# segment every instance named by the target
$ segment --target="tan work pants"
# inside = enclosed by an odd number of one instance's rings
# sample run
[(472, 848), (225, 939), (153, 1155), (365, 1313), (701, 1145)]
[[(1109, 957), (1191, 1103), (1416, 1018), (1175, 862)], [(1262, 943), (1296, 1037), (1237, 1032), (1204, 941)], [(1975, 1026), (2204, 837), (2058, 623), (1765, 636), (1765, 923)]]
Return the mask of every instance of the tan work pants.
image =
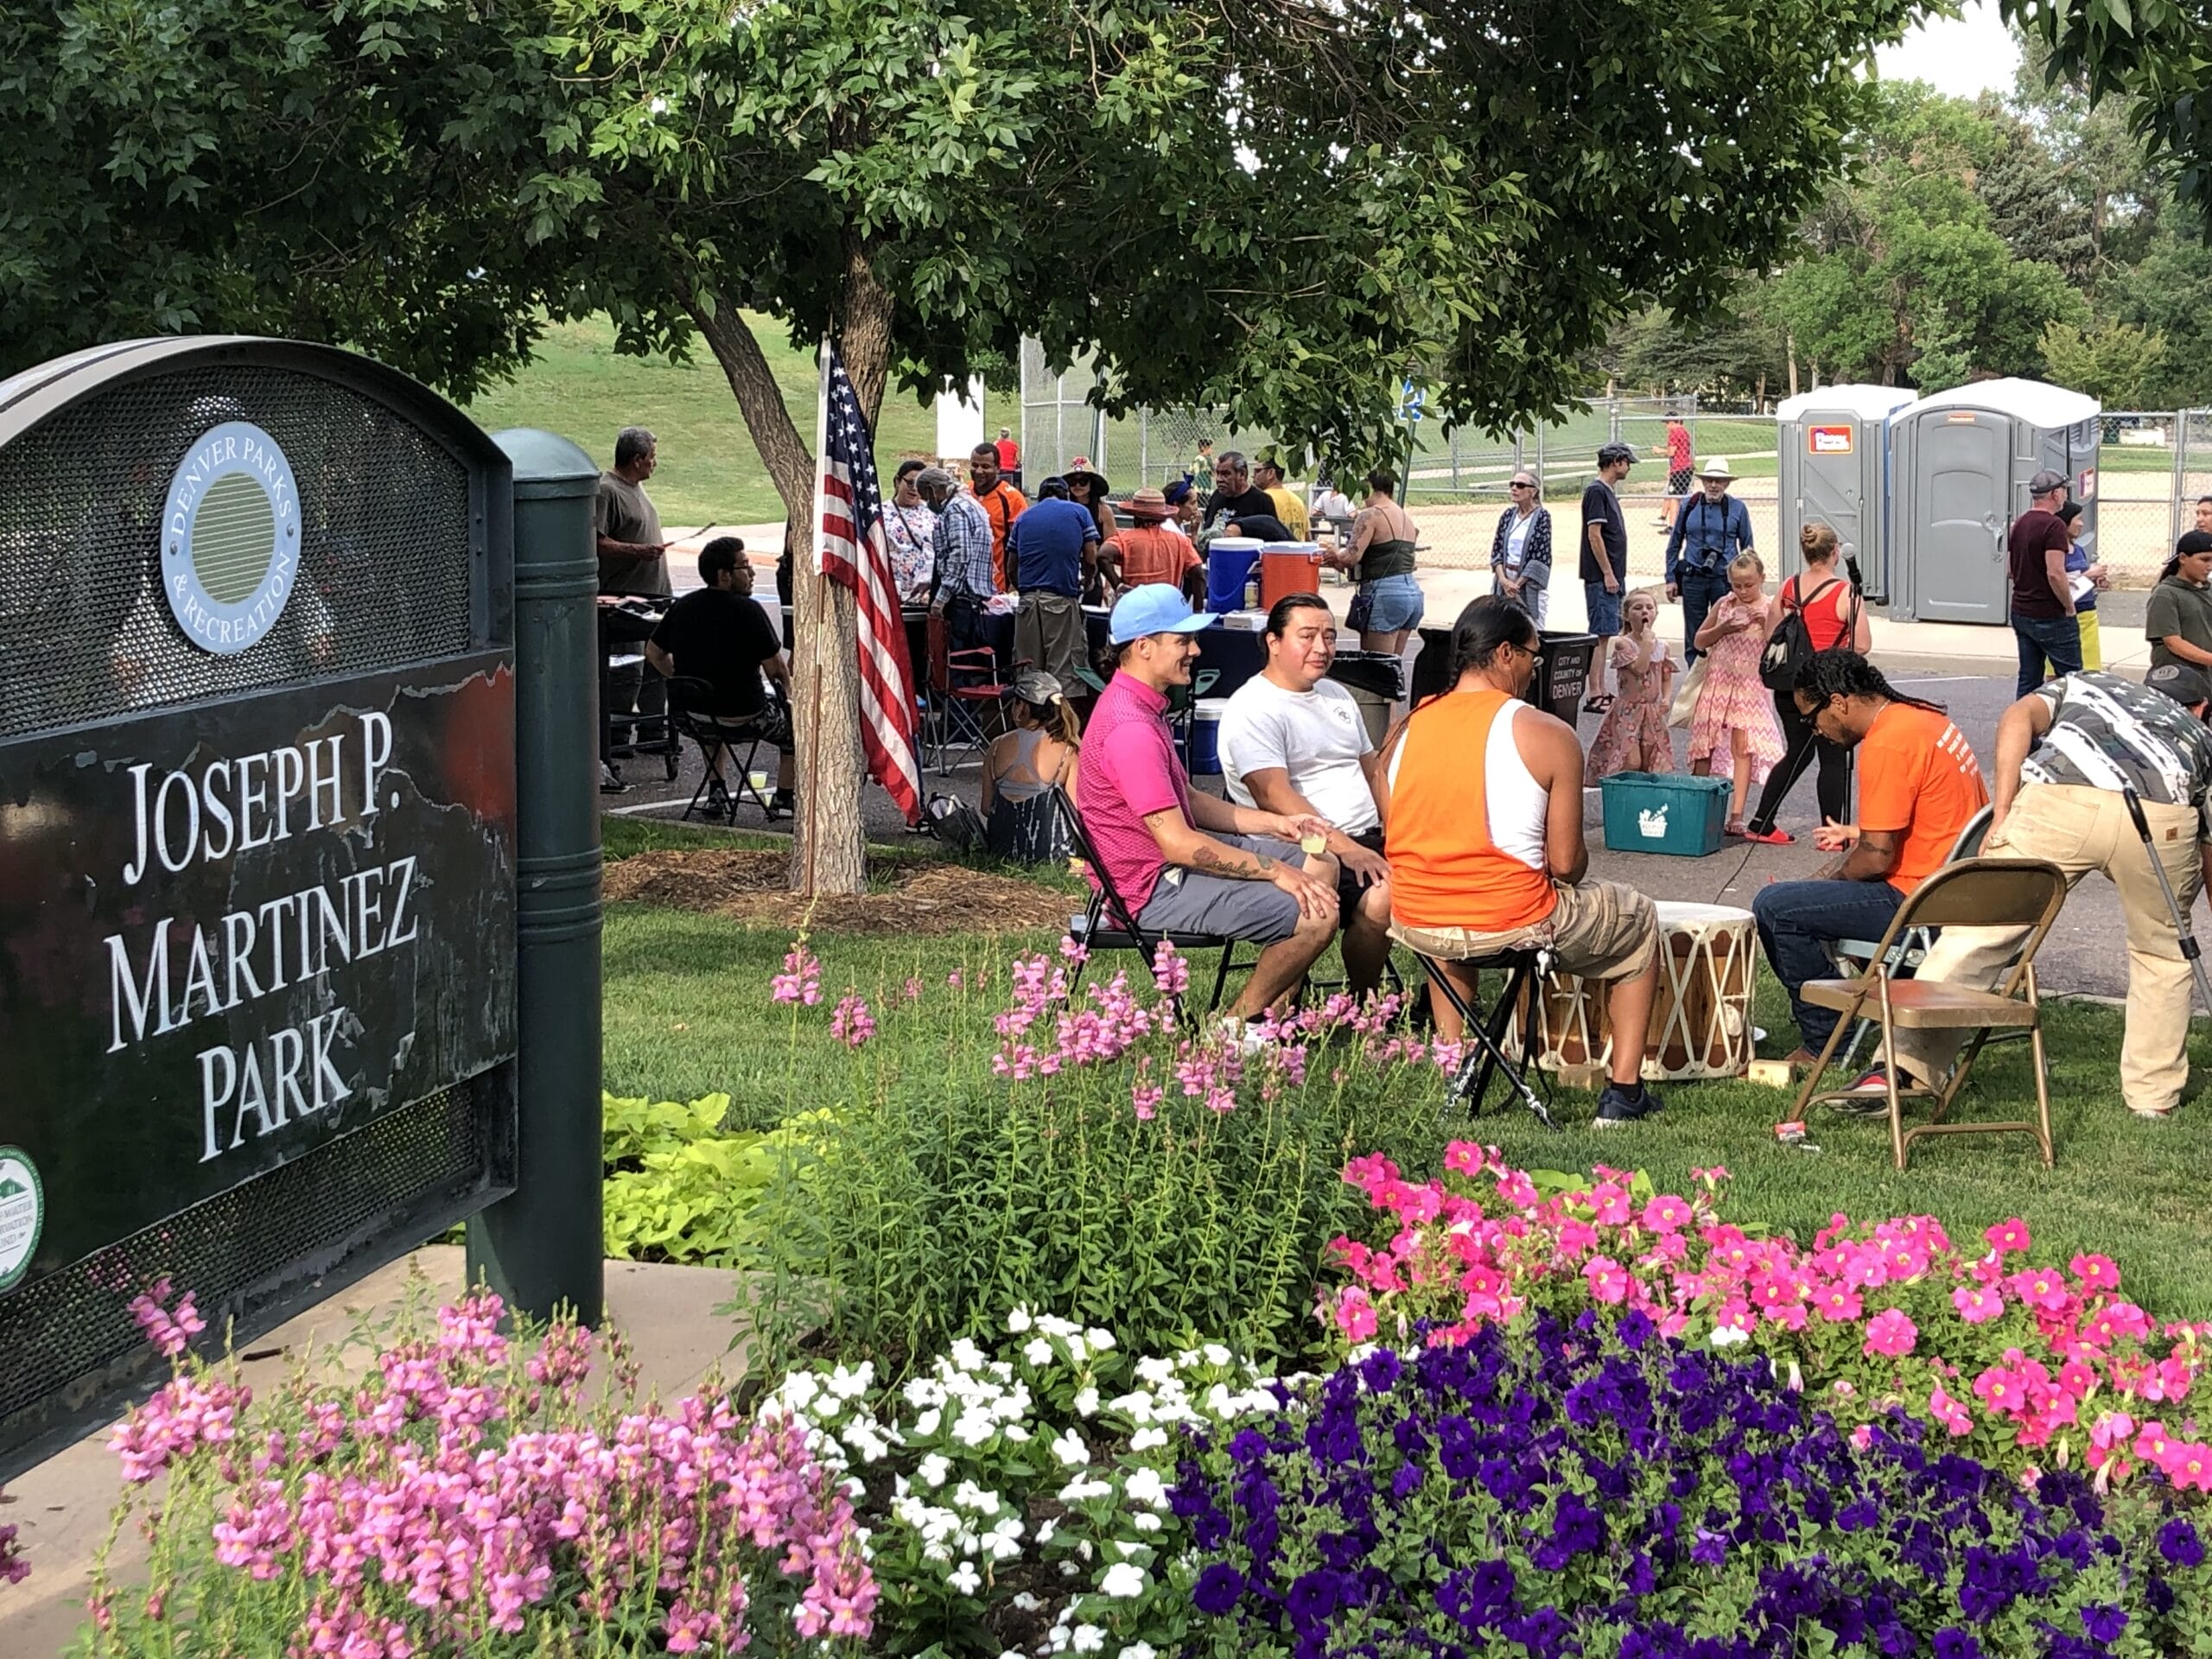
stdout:
[[(2119, 1070), (2124, 1101), (2134, 1111), (2167, 1110), (2177, 1104), (2190, 1075), (2185, 1046), (2191, 1006), (2192, 978), (2172, 917), (2121, 795), (2082, 785), (2024, 785), (2004, 824), (1984, 843), (1983, 856), (2045, 859), (2063, 869), (2070, 887), (2092, 869), (2104, 873), (2118, 889), (2125, 917), (2129, 963), (2126, 1013)], [(2022, 936), (2020, 930), (1952, 928), (1942, 931), (1916, 976), (1980, 988), (1993, 988)], [(2194, 904), (2203, 881), (2196, 809), (2145, 803), (2144, 810), (2164, 867), (2185, 914)], [(1956, 1032), (1900, 1030), (1896, 1034), (1897, 1057), (1908, 1075), (1929, 1084), (1947, 1072), (1966, 1038)]]

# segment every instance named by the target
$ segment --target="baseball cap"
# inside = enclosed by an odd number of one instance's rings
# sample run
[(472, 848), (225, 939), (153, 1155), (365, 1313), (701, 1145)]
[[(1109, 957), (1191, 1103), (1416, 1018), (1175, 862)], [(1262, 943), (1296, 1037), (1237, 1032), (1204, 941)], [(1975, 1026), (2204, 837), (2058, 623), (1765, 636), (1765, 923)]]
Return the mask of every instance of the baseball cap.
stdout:
[(2182, 664), (2168, 664), (2151, 669), (2145, 677), (2145, 684), (2166, 695), (2185, 706), (2212, 701), (2212, 683), (2199, 669)]
[(2068, 487), (2069, 481), (2066, 475), (2046, 467), (2036, 473), (2029, 481), (2028, 493), (2031, 498), (2052, 491)]
[(1150, 582), (1130, 589), (1115, 604), (1109, 619), (1109, 642), (1119, 645), (1148, 635), (1163, 632), (1196, 632), (1217, 620), (1217, 613), (1205, 612), (1193, 613), (1181, 592), (1172, 584)]
[(1022, 701), (1032, 705), (1045, 706), (1061, 700), (1065, 694), (1062, 683), (1057, 677), (1041, 671), (1029, 670), (1018, 674), (1013, 683), (1015, 694)]

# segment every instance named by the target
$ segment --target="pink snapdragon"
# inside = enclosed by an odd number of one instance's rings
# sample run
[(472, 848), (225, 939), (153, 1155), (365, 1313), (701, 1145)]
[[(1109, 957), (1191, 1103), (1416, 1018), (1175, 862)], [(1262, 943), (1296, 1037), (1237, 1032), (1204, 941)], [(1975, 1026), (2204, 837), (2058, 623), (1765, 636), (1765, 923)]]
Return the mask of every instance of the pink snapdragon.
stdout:
[(818, 1004), (821, 999), (820, 977), (823, 966), (809, 948), (804, 933), (794, 940), (783, 962), (783, 971), (771, 979), (772, 1001), (780, 1004), (798, 1003), (810, 1007)]
[(856, 992), (848, 991), (839, 1001), (833, 1014), (830, 1027), (832, 1035), (849, 1047), (856, 1050), (864, 1046), (876, 1033), (877, 1024), (866, 1001)]

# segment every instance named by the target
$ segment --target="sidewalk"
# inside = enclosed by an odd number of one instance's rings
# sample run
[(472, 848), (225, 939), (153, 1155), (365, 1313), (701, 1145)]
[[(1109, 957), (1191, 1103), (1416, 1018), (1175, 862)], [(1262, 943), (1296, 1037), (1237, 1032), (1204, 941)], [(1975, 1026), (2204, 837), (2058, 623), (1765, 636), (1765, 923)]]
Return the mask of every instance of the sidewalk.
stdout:
[[(0, 1519), (16, 1524), (32, 1575), (16, 1586), (0, 1586), (0, 1651), (10, 1659), (60, 1659), (83, 1620), (92, 1567), (122, 1485), (104, 1432), (93, 1434), (10, 1484)], [(728, 1350), (734, 1325), (713, 1311), (732, 1297), (735, 1274), (710, 1268), (609, 1262), (605, 1268), (607, 1319), (622, 1331), (641, 1370), (640, 1393), (669, 1402), (693, 1391), (715, 1369), (734, 1377), (742, 1369), (742, 1356)], [(458, 1246), (427, 1246), (304, 1313), (254, 1344), (240, 1370), (257, 1395), (270, 1389), (303, 1352), (329, 1351), (346, 1341), (359, 1319), (385, 1319), (399, 1308), (411, 1274), (418, 1271), (433, 1292), (432, 1306), (458, 1298), (463, 1285), (463, 1252)], [(133, 1529), (121, 1537), (110, 1560), (122, 1583), (133, 1583), (145, 1557), (144, 1540)], [(365, 1361), (365, 1351), (355, 1348), (348, 1358)]]

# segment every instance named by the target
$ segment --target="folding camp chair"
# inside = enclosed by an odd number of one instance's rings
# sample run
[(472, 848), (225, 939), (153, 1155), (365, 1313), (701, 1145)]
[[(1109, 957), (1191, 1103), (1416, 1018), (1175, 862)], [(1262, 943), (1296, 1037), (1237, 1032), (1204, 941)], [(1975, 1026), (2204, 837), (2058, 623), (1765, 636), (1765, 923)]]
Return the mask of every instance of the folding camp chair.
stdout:
[[(2023, 1132), (2036, 1139), (2046, 1168), (2055, 1164), (2040, 1006), (2033, 968), (2035, 954), (2061, 910), (2068, 888), (2059, 868), (2045, 861), (1974, 858), (1948, 866), (1930, 875), (1903, 904), (1864, 969), (1853, 978), (1808, 982), (1800, 988), (1802, 1000), (1843, 1014), (1784, 1122), (1802, 1123), (1811, 1105), (1850, 1096), (1850, 1090), (1818, 1092), (1820, 1078), (1848, 1025), (1864, 1016), (1880, 1021), (1894, 1162), (1904, 1171), (1910, 1142), (1923, 1135)], [(1996, 989), (1984, 992), (1942, 982), (1898, 977), (1891, 954), (1916, 930), (1947, 926), (2024, 929), (2018, 956)], [(1946, 1115), (1992, 1032), (2024, 1029), (2032, 1050), (2038, 1111), (2036, 1122), (1947, 1123)], [(1941, 1088), (1900, 1087), (1893, 1040), (1897, 1029), (1948, 1029), (1974, 1033)], [(1907, 1097), (1934, 1102), (1931, 1122), (1905, 1129), (1901, 1102)]]
[[(1993, 809), (1986, 805), (1972, 817), (1958, 836), (1946, 857), (1946, 866), (1977, 857), (1987, 836), (1993, 818)], [(1920, 927), (1891, 948), (1887, 963), (1891, 974), (1908, 973), (1920, 967), (1934, 938), (1930, 930)], [(1879, 945), (1870, 941), (1839, 940), (1828, 945), (1829, 955), (1840, 971), (1848, 974), (1860, 972), (1881, 953)], [(1859, 1046), (1872, 1028), (1872, 1021), (1863, 1019), (1853, 1023), (1851, 1039), (1840, 1063), (1847, 1071), (1854, 1069)]]
[(1011, 689), (1000, 682), (996, 654), (987, 645), (954, 651), (950, 648), (948, 626), (943, 614), (932, 608), (925, 627), (929, 661), (927, 680), (931, 731), (935, 736), (939, 774), (947, 776), (952, 771), (951, 749), (956, 740), (963, 751), (978, 758), (993, 734), (986, 729), (982, 712), (984, 706), (1000, 707)]
[(1444, 972), (1440, 962), (1420, 952), (1414, 953), (1434, 990), (1450, 1001), (1462, 1019), (1465, 1046), (1461, 1062), (1446, 1094), (1446, 1109), (1465, 1103), (1470, 1116), (1479, 1116), (1493, 1073), (1501, 1073), (1528, 1110), (1547, 1128), (1555, 1128), (1547, 1103), (1538, 1096), (1504, 1046), (1517, 1012), (1523, 1019), (1518, 1049), (1522, 1057), (1532, 1052), (1527, 1039), (1532, 1020), (1535, 982), (1549, 973), (1549, 951), (1529, 948), (1462, 960), (1458, 965), (1478, 971), (1500, 970), (1508, 974), (1506, 985), (1486, 1019)]
[[(770, 801), (752, 781), (754, 760), (768, 733), (758, 727), (723, 728), (705, 712), (711, 705), (715, 690), (709, 681), (693, 677), (673, 677), (667, 685), (667, 714), (672, 731), (698, 747), (703, 764), (702, 777), (680, 817), (687, 821), (706, 804), (705, 812), (734, 822), (736, 805), (749, 798), (767, 814)], [(725, 751), (734, 757), (740, 744), (746, 746), (745, 759), (735, 769), (735, 786), (718, 789), (717, 760)]]
[[(1218, 950), (1219, 957), (1205, 1011), (1209, 1014), (1217, 1010), (1233, 966), (1250, 966), (1233, 963), (1234, 939), (1208, 933), (1150, 930), (1141, 927), (1122, 900), (1104, 863), (1090, 840), (1074, 805), (1063, 789), (1055, 785), (1048, 792), (1060, 816), (1075, 856), (1088, 867), (1096, 884), (1086, 914), (1071, 928), (1071, 936), (1090, 950), (1134, 950), (1152, 964), (1160, 942), (1172, 943), (1179, 952), (1192, 957), (1208, 950)], [(1081, 983), (1085, 964), (1078, 962), (1069, 987), (1071, 1001)], [(1173, 998), (1179, 1016), (1185, 1014), (1181, 997)]]

